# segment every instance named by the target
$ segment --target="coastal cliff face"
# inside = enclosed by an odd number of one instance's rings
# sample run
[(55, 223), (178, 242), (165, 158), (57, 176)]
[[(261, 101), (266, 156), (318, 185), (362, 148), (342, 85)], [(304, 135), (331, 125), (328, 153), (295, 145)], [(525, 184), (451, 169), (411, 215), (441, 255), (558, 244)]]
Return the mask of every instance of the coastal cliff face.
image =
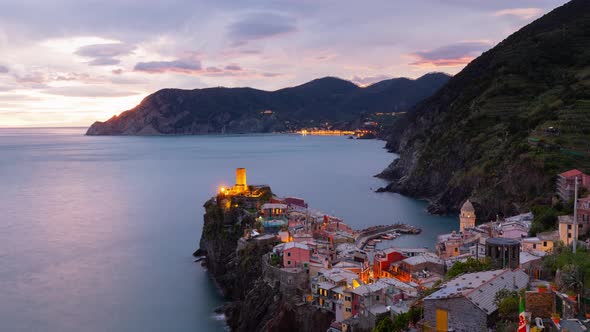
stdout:
[(435, 94), (422, 102), (397, 121), (387, 137), (387, 148), (401, 155), (378, 176), (392, 181), (386, 189), (430, 200), (429, 212), (441, 214), (458, 211), (463, 201), (470, 197), (482, 219), (495, 218), (496, 214), (511, 214), (525, 211), (535, 204), (549, 204), (554, 191), (555, 175), (571, 168), (590, 169), (590, 52), (590, 1), (574, 0), (526, 26), (474, 60)]
[(431, 95), (449, 79), (448, 75), (441, 73), (431, 73), (414, 80), (403, 78), (390, 79), (362, 88), (348, 81), (330, 77), (315, 80), (302, 85), (270, 92), (248, 88), (214, 88), (187, 90), (175, 89), (164, 89), (147, 96), (138, 106), (104, 122), (97, 121), (87, 130), (87, 135), (187, 135), (225, 133), (253, 133), (278, 132), (316, 126), (321, 123), (330, 122), (338, 129), (349, 129), (362, 120), (362, 115), (378, 112), (398, 112), (407, 110), (421, 100)]
[(296, 331), (325, 332), (334, 318), (333, 314), (318, 310), (306, 304), (295, 304), (294, 298), (281, 293), (278, 287), (269, 284), (263, 277), (262, 256), (272, 250), (274, 242), (253, 243), (243, 246), (238, 246), (238, 240), (243, 234), (245, 229), (253, 226), (254, 218), (245, 210), (238, 208), (233, 208), (225, 211), (218, 207), (214, 200), (210, 200), (205, 205), (204, 225), (200, 243), (200, 249), (194, 254), (199, 255), (206, 254), (206, 264), (209, 274), (217, 284), (225, 297), (230, 301), (224, 308), (229, 328), (233, 331)]

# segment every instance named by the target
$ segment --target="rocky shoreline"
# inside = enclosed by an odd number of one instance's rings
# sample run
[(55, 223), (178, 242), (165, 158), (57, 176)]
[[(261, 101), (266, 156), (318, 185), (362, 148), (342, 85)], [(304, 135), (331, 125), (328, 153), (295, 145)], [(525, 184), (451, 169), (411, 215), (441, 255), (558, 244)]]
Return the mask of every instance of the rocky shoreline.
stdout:
[(205, 255), (206, 259), (201, 262), (207, 268), (207, 272), (218, 287), (222, 295), (229, 302), (215, 311), (225, 315), (228, 328), (232, 331), (298, 331), (325, 332), (334, 318), (332, 313), (320, 310), (302, 302), (295, 296), (287, 296), (281, 293), (277, 285), (270, 283), (263, 278), (262, 256), (271, 250), (275, 242), (255, 242), (242, 246), (238, 245), (239, 239), (243, 234), (244, 229), (252, 225), (254, 220), (239, 208), (234, 208), (224, 211), (211, 199), (205, 205), (204, 225), (199, 248), (193, 255), (197, 257)]

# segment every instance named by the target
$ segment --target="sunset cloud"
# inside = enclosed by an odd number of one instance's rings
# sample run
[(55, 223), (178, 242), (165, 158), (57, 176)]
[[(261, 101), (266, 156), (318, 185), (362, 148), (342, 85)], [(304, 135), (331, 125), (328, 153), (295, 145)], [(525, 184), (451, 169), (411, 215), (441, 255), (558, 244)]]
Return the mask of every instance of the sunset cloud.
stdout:
[(464, 66), (478, 56), (484, 51), (488, 49), (492, 46), (491, 43), (484, 41), (466, 41), (447, 45), (426, 51), (415, 52), (411, 54), (416, 60), (410, 65), (424, 67), (445, 67)]
[(255, 1), (119, 0), (85, 1), (67, 0), (51, 1), (3, 0), (0, 15), (0, 90), (39, 98), (18, 106), (4, 106), (9, 111), (29, 110), (34, 113), (20, 120), (10, 115), (0, 116), (0, 125), (45, 123), (34, 112), (48, 106), (60, 116), (51, 116), (52, 121), (85, 125), (104, 119), (136, 105), (148, 94), (163, 88), (195, 89), (215, 86), (238, 87), (248, 86), (268, 90), (275, 90), (304, 83), (319, 77), (332, 76), (353, 79), (357, 84), (366, 85), (391, 77), (418, 77), (436, 69), (455, 74), (479, 54), (535, 18), (562, 4), (568, 0), (523, 0), (515, 7), (513, 0), (476, 1), (472, 0), (438, 1), (373, 0), (370, 5), (357, 1), (291, 1), (259, 0)]
[(166, 61), (162, 61), (140, 62), (135, 65), (134, 71), (150, 73), (152, 74), (159, 73), (171, 72), (175, 73), (192, 74), (196, 74), (202, 72), (202, 67), (200, 61), (197, 60), (179, 59), (178, 60)]
[(350, 80), (360, 86), (366, 86), (391, 78), (391, 76), (383, 75), (374, 75), (376, 76), (371, 76), (363, 77), (355, 76)]
[(224, 67), (225, 70), (232, 71), (241, 71), (242, 69), (239, 65), (233, 64), (229, 65), (228, 65)]
[(131, 91), (125, 91), (120, 89), (116, 89), (102, 86), (90, 85), (85, 85), (83, 86), (77, 86), (59, 87), (49, 88), (41, 91), (46, 94), (48, 94), (71, 97), (108, 97), (106, 98), (115, 97), (124, 97), (128, 96), (137, 95), (139, 92)]
[(296, 31), (295, 21), (293, 18), (283, 15), (272, 13), (258, 13), (246, 15), (228, 26), (228, 35), (233, 41), (235, 45), (239, 45), (247, 43), (248, 41), (262, 39)]
[(94, 59), (87, 63), (94, 66), (115, 65), (120, 63), (118, 57), (132, 54), (135, 49), (135, 46), (122, 43), (113, 43), (109, 44), (97, 44), (80, 47), (75, 53), (80, 56)]
[(510, 9), (505, 9), (494, 12), (493, 15), (498, 17), (505, 16), (509, 16), (516, 17), (523, 20), (529, 20), (535, 18), (539, 16), (543, 13), (543, 9), (539, 8), (512, 8)]

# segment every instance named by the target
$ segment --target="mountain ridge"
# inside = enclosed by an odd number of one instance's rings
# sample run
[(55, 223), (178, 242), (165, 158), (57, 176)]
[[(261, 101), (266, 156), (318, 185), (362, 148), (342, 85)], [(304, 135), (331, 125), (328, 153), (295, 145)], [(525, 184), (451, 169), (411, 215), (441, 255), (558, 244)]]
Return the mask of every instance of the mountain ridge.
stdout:
[[(450, 76), (443, 73), (431, 73), (417, 79), (395, 78), (376, 83), (379, 89), (372, 88), (375, 84), (365, 87), (360, 87), (349, 81), (329, 76), (313, 80), (297, 86), (268, 91), (245, 87), (234, 88), (216, 87), (189, 90), (183, 89), (162, 89), (144, 98), (139, 105), (103, 122), (97, 121), (87, 130), (87, 135), (137, 135), (182, 134), (236, 133), (286, 131), (330, 121), (337, 128), (349, 127), (358, 122), (362, 114), (378, 112), (400, 112), (406, 110), (420, 100), (435, 92)], [(262, 112), (269, 109), (272, 113), (262, 115)]]

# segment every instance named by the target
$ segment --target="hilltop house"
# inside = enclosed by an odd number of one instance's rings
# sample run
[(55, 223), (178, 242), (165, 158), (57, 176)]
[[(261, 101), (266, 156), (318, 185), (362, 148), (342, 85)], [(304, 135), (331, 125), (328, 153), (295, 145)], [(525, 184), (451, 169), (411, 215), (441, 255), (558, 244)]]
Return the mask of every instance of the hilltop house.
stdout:
[(502, 289), (519, 290), (526, 287), (530, 277), (521, 270), (514, 270), (506, 269), (463, 274), (443, 284), (438, 291), (424, 298), (424, 325), (426, 331), (462, 331), (466, 332), (477, 331), (488, 331), (488, 325), (492, 325), (494, 314), (497, 310), (494, 300), (497, 293)]
[(575, 178), (578, 178), (578, 184), (581, 189), (583, 187), (590, 190), (590, 176), (585, 174), (577, 169), (572, 169), (572, 170), (559, 174), (557, 178), (557, 193), (561, 199), (565, 202), (567, 202), (574, 197), (575, 183)]

